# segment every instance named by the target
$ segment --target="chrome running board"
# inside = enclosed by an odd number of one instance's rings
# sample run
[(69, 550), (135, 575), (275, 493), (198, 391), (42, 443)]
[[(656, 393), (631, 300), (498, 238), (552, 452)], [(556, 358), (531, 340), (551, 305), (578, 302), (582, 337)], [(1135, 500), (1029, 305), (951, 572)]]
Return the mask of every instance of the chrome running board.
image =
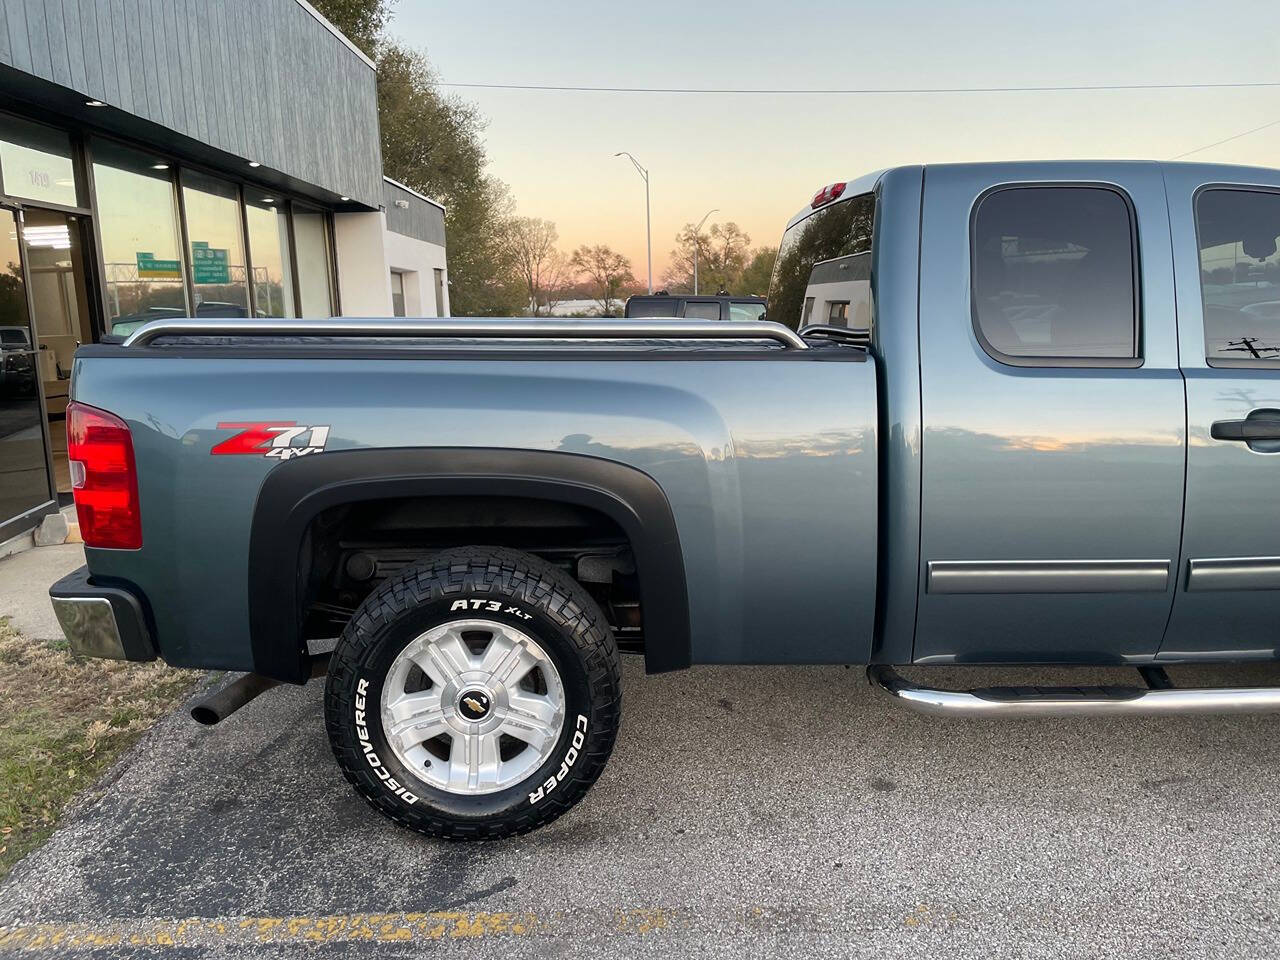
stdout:
[(889, 666), (873, 665), (866, 670), (870, 682), (908, 708), (928, 715), (1011, 717), (1057, 717), (1259, 713), (1280, 711), (1280, 687), (1208, 688), (1175, 688), (1162, 686), (994, 687), (957, 691), (923, 687), (908, 681)]

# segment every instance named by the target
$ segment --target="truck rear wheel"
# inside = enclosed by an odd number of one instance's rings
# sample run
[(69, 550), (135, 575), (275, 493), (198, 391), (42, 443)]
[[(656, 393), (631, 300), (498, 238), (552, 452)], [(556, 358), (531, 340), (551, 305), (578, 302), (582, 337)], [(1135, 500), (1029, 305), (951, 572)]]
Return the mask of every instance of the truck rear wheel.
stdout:
[(405, 826), (435, 836), (460, 839), (491, 839), (525, 832), (557, 818), (582, 798), (601, 772), (612, 750), (620, 715), (619, 657), (612, 634), (599, 607), (578, 583), (540, 558), (509, 549), (476, 547), (446, 551), (385, 581), (357, 609), (332, 655), (325, 695), (326, 726), (334, 753), (346, 777), (376, 809)]

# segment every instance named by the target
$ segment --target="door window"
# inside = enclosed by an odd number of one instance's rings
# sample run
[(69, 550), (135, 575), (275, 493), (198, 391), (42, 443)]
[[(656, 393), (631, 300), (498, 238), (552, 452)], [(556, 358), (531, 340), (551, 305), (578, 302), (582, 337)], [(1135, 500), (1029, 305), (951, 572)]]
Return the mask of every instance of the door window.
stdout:
[(1113, 188), (1073, 187), (1021, 187), (998, 189), (981, 200), (974, 218), (972, 245), (972, 284), (975, 328), (984, 347), (997, 360), (1023, 365), (1062, 364), (1087, 366), (1100, 361), (1130, 360), (1137, 357), (1137, 302), (1135, 229), (1129, 202)]
[(1195, 202), (1204, 321), (1206, 357), (1210, 363), (1280, 366), (1280, 193), (1244, 190), (1214, 189), (1203, 191)]

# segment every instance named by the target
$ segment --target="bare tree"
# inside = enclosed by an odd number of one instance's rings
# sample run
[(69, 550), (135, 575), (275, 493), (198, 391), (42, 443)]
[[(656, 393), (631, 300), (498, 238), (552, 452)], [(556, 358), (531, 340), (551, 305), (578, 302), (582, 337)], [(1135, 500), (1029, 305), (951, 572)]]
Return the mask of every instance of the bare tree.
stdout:
[(704, 293), (714, 293), (721, 289), (736, 292), (747, 264), (750, 238), (734, 221), (721, 224), (714, 224), (704, 233), (696, 235), (693, 224), (686, 224), (676, 237), (676, 248), (671, 251), (670, 265), (663, 279), (669, 289), (693, 292), (694, 251), (697, 247), (700, 289)]
[(549, 260), (543, 272), (542, 288), (543, 304), (547, 316), (551, 315), (554, 308), (564, 299), (573, 278), (574, 270), (568, 257), (557, 250)]
[(612, 314), (613, 303), (624, 286), (636, 283), (629, 260), (606, 245), (584, 246), (576, 248), (569, 263), (581, 276), (585, 276), (591, 284), (596, 301), (600, 304), (602, 315), (608, 316)]
[(529, 312), (536, 317), (542, 305), (548, 307), (548, 288), (553, 285), (562, 285), (565, 262), (557, 249), (558, 233), (553, 222), (535, 217), (514, 217), (509, 222), (507, 230), (507, 244), (519, 275), (524, 284)]

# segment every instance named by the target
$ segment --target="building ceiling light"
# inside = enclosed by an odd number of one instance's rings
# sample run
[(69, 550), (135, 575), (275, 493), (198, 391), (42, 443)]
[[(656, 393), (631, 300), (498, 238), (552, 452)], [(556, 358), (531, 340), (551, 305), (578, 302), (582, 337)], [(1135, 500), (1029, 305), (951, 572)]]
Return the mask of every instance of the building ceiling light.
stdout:
[(269, 204), (275, 204), (275, 198), (269, 197), (262, 198), (262, 202)]
[(254, 161), (249, 161), (248, 163), (249, 167), (253, 168), (257, 168), (261, 166), (260, 162)]
[(93, 99), (85, 102), (85, 105), (89, 107), (103, 107), (107, 105), (102, 101)]
[(156, 163), (151, 165), (151, 169), (156, 170), (165, 170), (169, 169), (169, 165), (165, 163)]
[(55, 225), (51, 226), (29, 226), (24, 228), (23, 237), (25, 244), (30, 248), (70, 249), (70, 241), (69, 230), (66, 225)]

